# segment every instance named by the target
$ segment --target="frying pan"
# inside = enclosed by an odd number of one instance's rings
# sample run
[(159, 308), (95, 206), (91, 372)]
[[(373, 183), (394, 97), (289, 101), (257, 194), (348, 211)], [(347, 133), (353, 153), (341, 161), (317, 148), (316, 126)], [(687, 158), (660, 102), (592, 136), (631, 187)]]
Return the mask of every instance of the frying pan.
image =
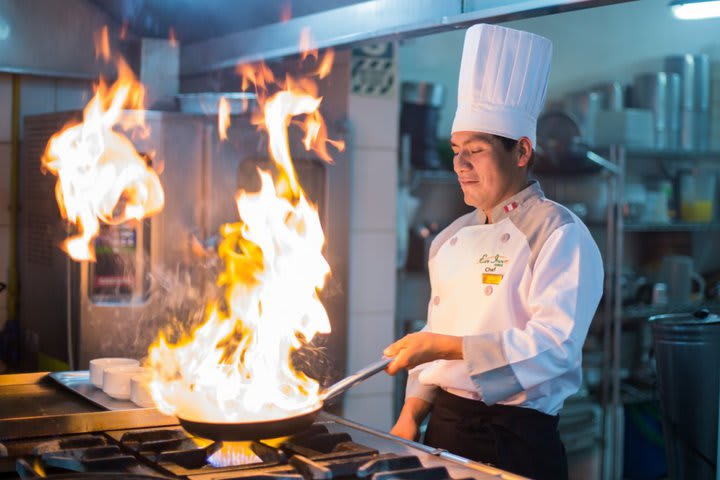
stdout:
[(302, 431), (310, 427), (318, 415), (325, 402), (343, 393), (353, 386), (363, 381), (381, 371), (390, 363), (391, 359), (385, 357), (334, 384), (321, 393), (319, 404), (315, 409), (279, 419), (243, 422), (208, 422), (186, 419), (178, 416), (180, 423), (184, 429), (193, 435), (212, 440), (229, 441), (241, 441), (282, 437)]

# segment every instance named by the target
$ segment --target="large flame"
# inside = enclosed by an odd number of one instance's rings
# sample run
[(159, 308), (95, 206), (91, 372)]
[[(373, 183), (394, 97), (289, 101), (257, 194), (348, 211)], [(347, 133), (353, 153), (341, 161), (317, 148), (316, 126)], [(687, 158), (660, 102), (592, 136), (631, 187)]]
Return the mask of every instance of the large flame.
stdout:
[[(215, 422), (245, 422), (277, 419), (316, 408), (319, 403), (319, 382), (294, 369), (291, 353), (314, 339), (316, 333), (330, 333), (330, 325), (327, 313), (318, 296), (330, 271), (323, 254), (324, 237), (317, 210), (307, 199), (292, 164), (287, 131), (291, 122), (306, 129), (306, 146), (329, 160), (325, 125), (318, 111), (321, 99), (317, 97), (317, 87), (310, 80), (294, 81), (288, 78), (283, 85), (277, 85), (271, 71), (264, 65), (243, 68), (245, 85), (255, 85), (262, 111), (253, 121), (268, 133), (270, 154), (276, 165), (275, 175), (258, 169), (262, 185), (258, 193), (240, 191), (236, 199), (240, 222), (222, 225), (218, 252), (225, 265), (217, 281), (224, 293), (222, 300), (209, 305), (205, 323), (174, 345), (163, 334), (150, 349), (149, 361), (154, 377), (150, 387), (156, 404), (162, 412), (190, 419)], [(305, 122), (292, 121), (296, 116), (305, 116)]]
[[(100, 223), (117, 224), (133, 219), (138, 220), (161, 211), (164, 205), (164, 193), (157, 174), (136, 150), (132, 142), (117, 129), (127, 132), (133, 130), (143, 135), (149, 134), (144, 122), (144, 89), (125, 62), (118, 59), (118, 80), (108, 88), (101, 78), (95, 90), (95, 94), (84, 110), (82, 123), (68, 125), (51, 137), (42, 159), (42, 168), (58, 176), (55, 193), (61, 215), (78, 228), (78, 234), (64, 241), (62, 247), (75, 261), (95, 260), (93, 240), (98, 234)], [(99, 54), (106, 60), (110, 57), (107, 29), (103, 29), (97, 40)]]
[(228, 139), (227, 132), (228, 129), (231, 124), (230, 113), (231, 115), (231, 109), (230, 104), (225, 97), (220, 97), (218, 104), (218, 128), (219, 138), (224, 141)]

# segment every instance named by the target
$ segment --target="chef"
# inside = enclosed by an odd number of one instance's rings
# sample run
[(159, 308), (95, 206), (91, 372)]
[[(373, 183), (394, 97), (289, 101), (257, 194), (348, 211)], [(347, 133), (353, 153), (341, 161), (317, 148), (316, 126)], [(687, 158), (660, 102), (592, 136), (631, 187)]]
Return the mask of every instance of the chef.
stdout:
[(426, 328), (392, 343), (384, 352), (393, 359), (387, 369), (390, 374), (409, 368), (405, 404), (391, 433), (416, 441), (422, 420), (430, 413), (425, 439), (427, 444), (534, 479), (567, 479), (566, 455), (558, 433), (558, 414), (566, 398), (577, 391), (581, 383), (581, 350), (602, 293), (603, 270), (600, 252), (585, 225), (571, 211), (545, 197), (538, 183), (527, 176), (534, 157), (537, 118), (545, 99), (553, 45), (548, 39), (529, 33), (482, 23), (467, 29), (459, 77), (458, 105), (452, 128), (453, 163), (466, 203), (476, 209), (452, 222), (432, 243), (429, 256), (431, 291)]

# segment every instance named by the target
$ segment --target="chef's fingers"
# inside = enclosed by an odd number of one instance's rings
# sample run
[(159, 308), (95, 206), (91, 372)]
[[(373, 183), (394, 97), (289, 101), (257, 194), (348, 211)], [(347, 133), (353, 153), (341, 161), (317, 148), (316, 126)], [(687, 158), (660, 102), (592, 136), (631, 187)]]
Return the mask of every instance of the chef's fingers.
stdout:
[(406, 339), (408, 337), (404, 337), (399, 340), (388, 346), (383, 352), (384, 355), (388, 357), (392, 357), (396, 356), (401, 349), (405, 347)]
[(399, 372), (399, 371), (408, 367), (408, 351), (405, 349), (401, 349), (396, 355), (386, 368), (386, 372), (390, 375), (394, 375)]

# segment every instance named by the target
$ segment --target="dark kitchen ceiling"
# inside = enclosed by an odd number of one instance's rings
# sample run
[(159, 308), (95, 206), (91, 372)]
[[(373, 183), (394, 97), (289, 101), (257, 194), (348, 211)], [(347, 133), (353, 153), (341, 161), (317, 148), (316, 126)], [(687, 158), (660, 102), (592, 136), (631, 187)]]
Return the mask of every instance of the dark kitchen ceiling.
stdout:
[(106, 12), (120, 24), (126, 23), (131, 32), (142, 37), (168, 37), (171, 27), (178, 41), (186, 44), (245, 30), (260, 26), (279, 22), (283, 19), (299, 17), (322, 11), (358, 3), (366, 0), (87, 0)]

